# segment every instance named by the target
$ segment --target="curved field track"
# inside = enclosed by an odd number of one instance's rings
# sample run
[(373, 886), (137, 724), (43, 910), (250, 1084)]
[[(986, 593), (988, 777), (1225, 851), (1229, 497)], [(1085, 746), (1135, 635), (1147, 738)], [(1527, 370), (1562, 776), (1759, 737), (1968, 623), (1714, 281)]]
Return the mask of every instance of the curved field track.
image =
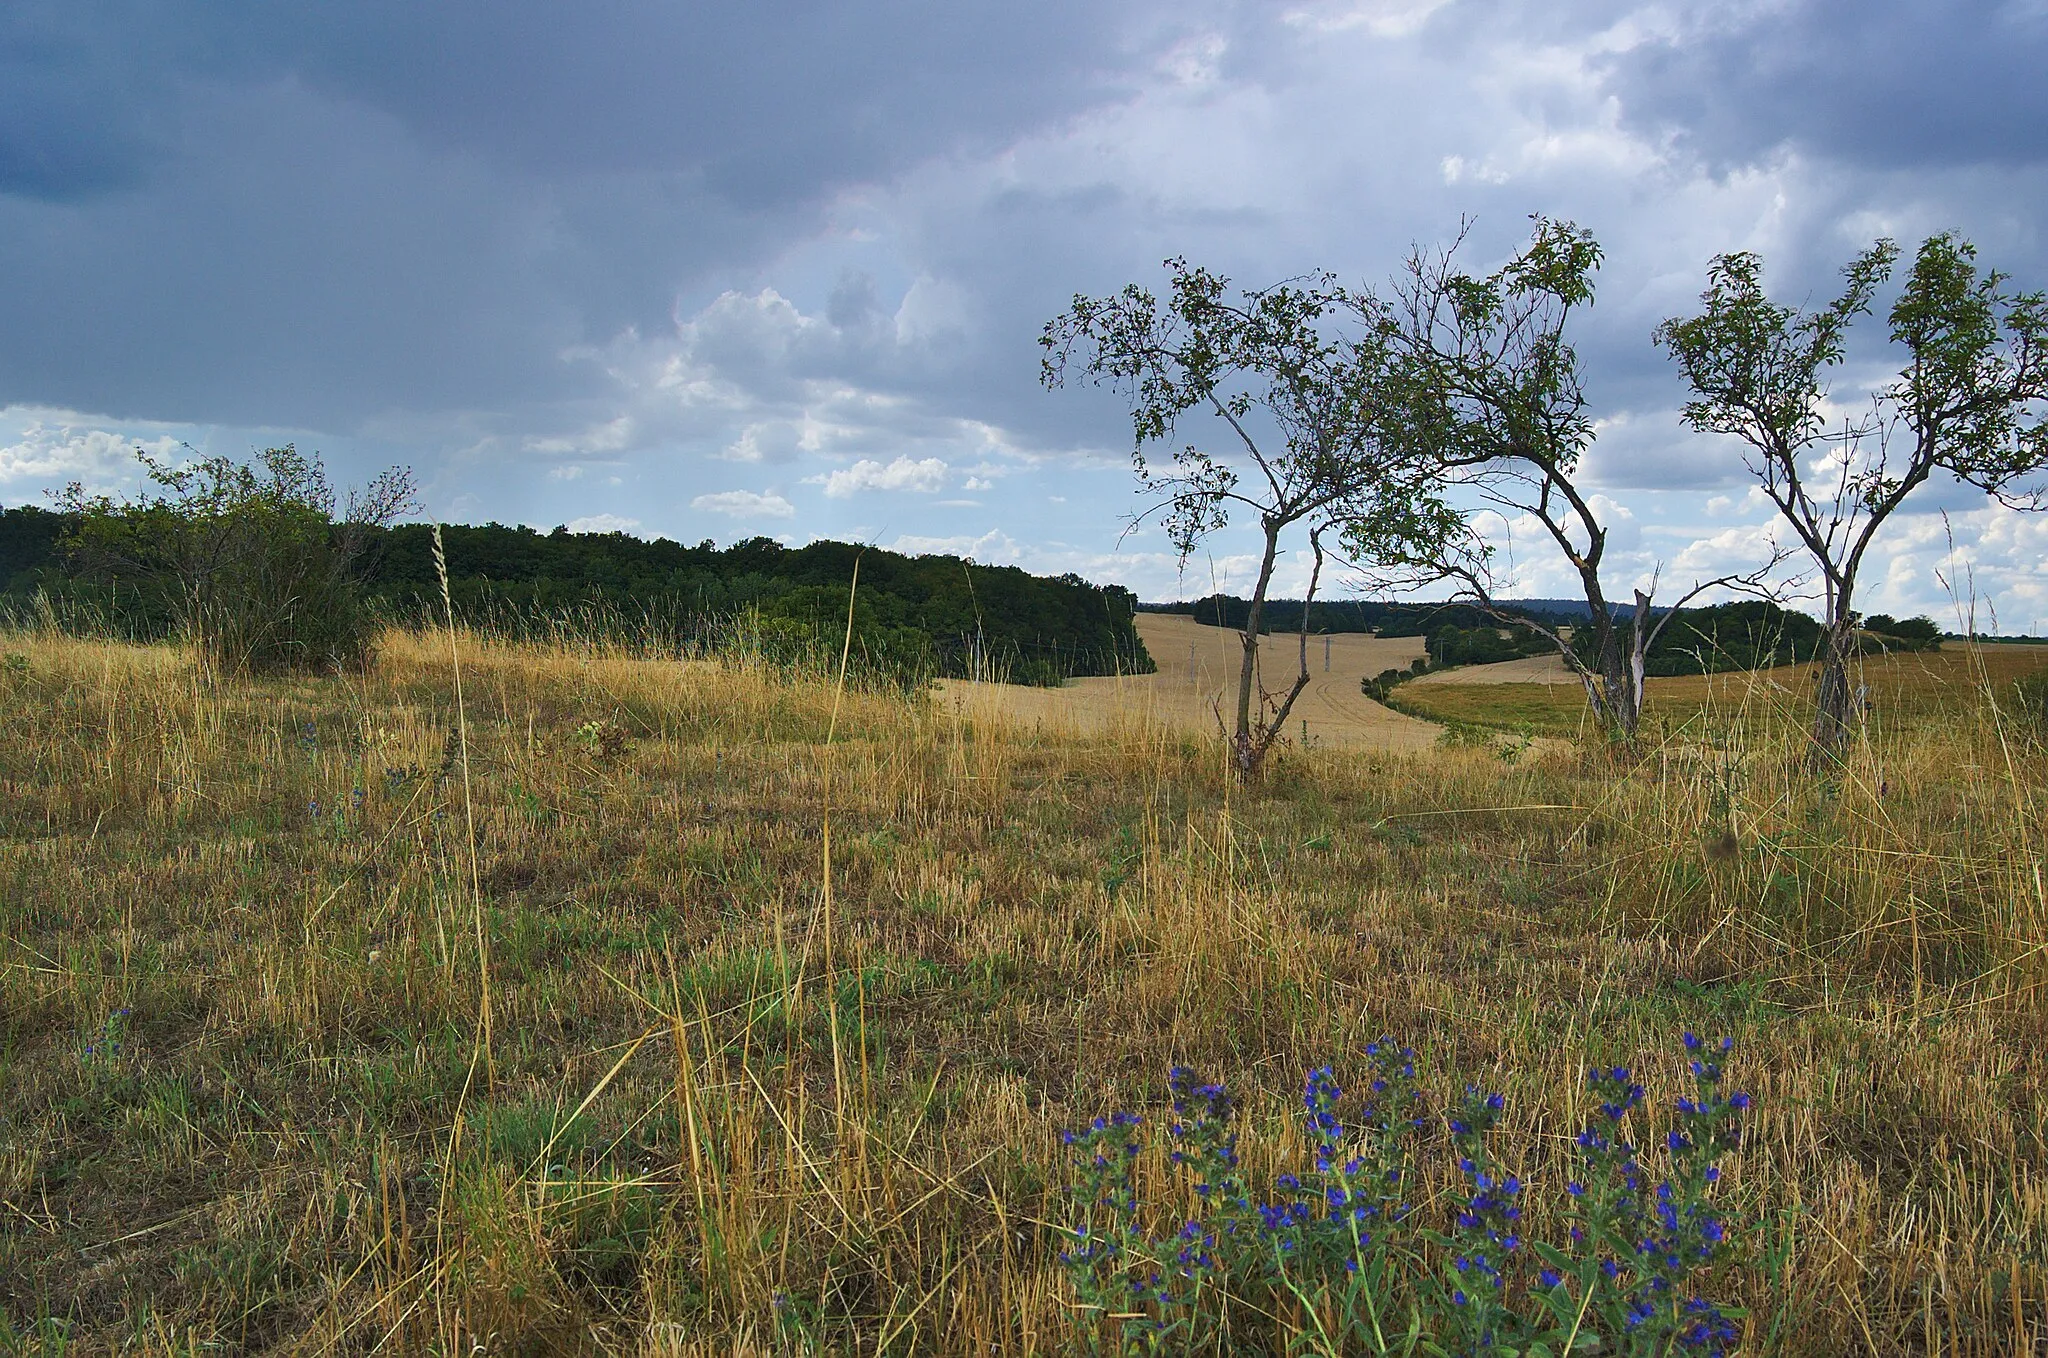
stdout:
[(1477, 665), (1466, 665), (1425, 674), (1408, 682), (1413, 685), (1485, 685), (1506, 683), (1579, 686), (1580, 682), (1560, 657), (1552, 654)]
[[(1213, 735), (1220, 704), (1228, 720), (1242, 652), (1238, 632), (1197, 623), (1183, 615), (1140, 613), (1135, 622), (1159, 670), (1153, 675), (1072, 680), (1058, 690), (948, 680), (939, 685), (941, 701), (967, 716), (1083, 731), (1160, 727)], [(1359, 682), (1390, 667), (1405, 666), (1422, 654), (1422, 638), (1381, 639), (1363, 633), (1309, 638), (1310, 683), (1295, 704), (1284, 734), (1314, 747), (1416, 750), (1432, 747), (1439, 733), (1435, 725), (1391, 710), (1363, 696)], [(1284, 692), (1297, 671), (1299, 639), (1294, 634), (1263, 637), (1259, 657), (1263, 687)]]

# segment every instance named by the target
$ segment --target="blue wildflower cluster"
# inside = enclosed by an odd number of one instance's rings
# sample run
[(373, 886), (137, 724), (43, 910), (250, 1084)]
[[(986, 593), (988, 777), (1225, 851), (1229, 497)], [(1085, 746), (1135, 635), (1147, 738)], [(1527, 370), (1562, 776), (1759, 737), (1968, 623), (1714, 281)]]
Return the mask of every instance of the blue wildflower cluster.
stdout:
[(362, 786), (352, 787), (346, 799), (324, 808), (317, 799), (309, 800), (307, 807), (309, 820), (314, 831), (338, 840), (344, 839), (360, 830), (366, 797)]
[(1167, 1075), (1175, 1120), (1167, 1128), (1174, 1144), (1168, 1155), (1171, 1164), (1189, 1167), (1196, 1176), (1194, 1192), (1204, 1199), (1220, 1194), (1225, 1202), (1244, 1207), (1235, 1138), (1231, 1123), (1236, 1104), (1223, 1085), (1205, 1082), (1199, 1074), (1185, 1067), (1174, 1067)]
[(124, 1007), (110, 1013), (96, 1036), (81, 1047), (81, 1059), (89, 1064), (114, 1062), (119, 1059), (125, 1049), (132, 1009)]
[(1069, 1148), (1078, 1220), (1067, 1230), (1070, 1242), (1059, 1258), (1075, 1284), (1077, 1300), (1085, 1311), (1100, 1317), (1119, 1310), (1126, 1298), (1111, 1291), (1120, 1276), (1128, 1289), (1138, 1285), (1124, 1276), (1122, 1246), (1134, 1236), (1138, 1205), (1132, 1186), (1132, 1166), (1142, 1147), (1137, 1131), (1142, 1119), (1132, 1113), (1118, 1112), (1106, 1117), (1097, 1117), (1085, 1130), (1063, 1132), (1063, 1142)]
[(1441, 1284), (1433, 1289), (1434, 1295), (1448, 1302), (1446, 1328), (1459, 1335), (1467, 1349), (1480, 1353), (1494, 1346), (1501, 1334), (1512, 1328), (1505, 1287), (1521, 1243), (1521, 1179), (1496, 1168), (1489, 1159), (1487, 1139), (1506, 1107), (1504, 1095), (1467, 1086), (1462, 1099), (1447, 1120), (1466, 1191), (1455, 1212), (1451, 1234), (1432, 1237), (1447, 1257)]
[(1729, 1312), (1692, 1292), (1691, 1278), (1726, 1257), (1729, 1228), (1707, 1198), (1722, 1176), (1717, 1161), (1740, 1144), (1739, 1120), (1751, 1103), (1746, 1095), (1721, 1093), (1722, 1069), (1717, 1057), (1732, 1049), (1728, 1038), (1710, 1046), (1689, 1031), (1683, 1037), (1695, 1090), (1676, 1101), (1674, 1119), (1662, 1138), (1666, 1173), (1655, 1177), (1624, 1130), (1646, 1095), (1626, 1067), (1594, 1068), (1586, 1077), (1596, 1113), (1577, 1139), (1578, 1175), (1566, 1188), (1573, 1201), (1570, 1252), (1545, 1249), (1548, 1264), (1541, 1277), (1555, 1309), (1591, 1310), (1610, 1332), (1626, 1336), (1628, 1351), (1723, 1353), (1740, 1333)]
[[(1082, 1334), (1091, 1352), (1160, 1353), (1267, 1343), (1278, 1323), (1282, 1349), (1305, 1343), (1314, 1352), (1520, 1352), (1726, 1355), (1741, 1337), (1740, 1312), (1703, 1296), (1705, 1282), (1727, 1261), (1732, 1227), (1709, 1199), (1722, 1177), (1718, 1162), (1738, 1146), (1747, 1097), (1721, 1091), (1726, 1040), (1711, 1045), (1684, 1035), (1693, 1090), (1678, 1100), (1653, 1158), (1636, 1148), (1629, 1133), (1642, 1124), (1645, 1091), (1625, 1067), (1595, 1067), (1586, 1077), (1593, 1112), (1575, 1142), (1564, 1242), (1530, 1240), (1523, 1227), (1527, 1183), (1495, 1162), (1488, 1143), (1507, 1106), (1502, 1094), (1471, 1087), (1438, 1119), (1424, 1114), (1411, 1051), (1384, 1037), (1366, 1048), (1371, 1073), (1351, 1116), (1334, 1068), (1309, 1071), (1300, 1100), (1307, 1164), (1275, 1175), (1265, 1191), (1249, 1184), (1238, 1155), (1234, 1100), (1226, 1089), (1183, 1067), (1170, 1070), (1166, 1160), (1187, 1191), (1194, 1215), (1160, 1238), (1148, 1234), (1132, 1178), (1143, 1149), (1138, 1116), (1116, 1113), (1064, 1138), (1072, 1153), (1075, 1214), (1061, 1258), (1082, 1309)], [(1405, 1198), (1413, 1181), (1413, 1152), (1434, 1127), (1445, 1133), (1462, 1181), (1440, 1230), (1426, 1225)]]

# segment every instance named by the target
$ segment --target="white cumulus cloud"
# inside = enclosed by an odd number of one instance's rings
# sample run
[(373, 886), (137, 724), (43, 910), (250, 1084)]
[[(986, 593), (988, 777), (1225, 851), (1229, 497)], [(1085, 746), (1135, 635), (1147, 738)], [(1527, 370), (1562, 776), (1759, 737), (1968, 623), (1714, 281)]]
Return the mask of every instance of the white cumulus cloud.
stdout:
[(159, 459), (173, 461), (181, 445), (174, 439), (138, 440), (110, 430), (83, 429), (31, 421), (15, 443), (0, 447), (0, 484), (44, 490), (76, 479), (95, 491), (134, 481), (139, 468), (134, 451), (140, 447)]
[(932, 493), (944, 488), (949, 465), (945, 460), (934, 457), (915, 460), (900, 455), (887, 464), (871, 459), (861, 459), (849, 467), (836, 470), (822, 477), (810, 478), (811, 483), (822, 483), (827, 498), (846, 498), (865, 491), (909, 491)]
[(758, 493), (740, 490), (699, 495), (691, 501), (691, 509), (729, 516), (738, 519), (763, 518), (789, 518), (794, 516), (794, 506), (785, 498), (776, 492)]
[(641, 527), (641, 520), (607, 513), (601, 513), (570, 520), (565, 526), (572, 533), (600, 533), (631, 532)]

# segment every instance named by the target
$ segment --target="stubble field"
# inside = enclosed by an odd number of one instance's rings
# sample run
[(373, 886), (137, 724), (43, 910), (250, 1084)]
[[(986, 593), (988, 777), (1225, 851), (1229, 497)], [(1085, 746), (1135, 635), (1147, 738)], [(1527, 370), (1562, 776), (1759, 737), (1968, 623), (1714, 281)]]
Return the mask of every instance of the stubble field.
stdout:
[[(1743, 1229), (1720, 1290), (1747, 1305), (1747, 1352), (2023, 1353), (2048, 1343), (2048, 904), (2042, 870), (2048, 760), (1967, 681), (1894, 703), (1836, 780), (1809, 780), (1787, 726), (1709, 686), (1663, 746), (1626, 765), (1571, 743), (1385, 751), (1319, 742), (1283, 751), (1263, 787), (1236, 790), (1200, 728), (1120, 718), (1091, 730), (986, 718), (961, 701), (854, 692), (770, 671), (460, 639), (462, 706), (446, 638), (391, 634), (368, 675), (208, 685), (177, 651), (15, 635), (0, 673), (0, 1348), (47, 1352), (1056, 1353), (1079, 1332), (1057, 1261), (1067, 1209), (1058, 1130), (1117, 1107), (1154, 1106), (1169, 1062), (1195, 1064), (1240, 1092), (1248, 1166), (1296, 1154), (1301, 1075), (1389, 1031), (1415, 1046), (1433, 1108), (1471, 1077), (1506, 1094), (1498, 1150), (1546, 1201), (1565, 1174), (1588, 1061), (1628, 1063), (1668, 1102), (1681, 1029), (1733, 1035), (1732, 1076), (1758, 1103), (1722, 1188)], [(1188, 1201), (1186, 1179), (1149, 1157), (1139, 1170), (1166, 1230)], [(1241, 1343), (1283, 1352), (1289, 1320)]]
[[(1178, 615), (1138, 613), (1134, 624), (1159, 669), (1152, 675), (1074, 679), (1056, 690), (999, 684), (943, 680), (937, 688), (942, 705), (976, 719), (1069, 734), (1141, 733), (1156, 726), (1198, 737), (1211, 736), (1234, 721), (1234, 698), (1243, 651), (1238, 633)], [(1423, 638), (1382, 639), (1362, 633), (1309, 637), (1309, 682), (1288, 717), (1286, 737), (1311, 749), (1418, 751), (1434, 745), (1440, 728), (1377, 703), (1361, 694), (1359, 681), (1389, 668), (1405, 667), (1423, 654)], [(1257, 673), (1262, 688), (1284, 693), (1300, 670), (1300, 637), (1282, 634), (1261, 637)]]

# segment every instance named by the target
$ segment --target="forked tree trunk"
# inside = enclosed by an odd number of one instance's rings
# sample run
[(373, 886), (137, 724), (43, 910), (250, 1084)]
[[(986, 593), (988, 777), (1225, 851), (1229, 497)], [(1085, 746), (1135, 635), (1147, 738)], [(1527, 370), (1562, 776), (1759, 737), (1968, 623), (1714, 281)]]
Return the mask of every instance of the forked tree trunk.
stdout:
[[(1637, 737), (1642, 703), (1643, 631), (1632, 628), (1630, 652), (1624, 656), (1620, 636), (1602, 599), (1597, 601), (1591, 624), (1596, 635), (1591, 673), (1581, 676), (1593, 705), (1596, 721), (1605, 735), (1617, 745), (1632, 745)], [(1639, 609), (1644, 606), (1639, 595)]]
[(1811, 760), (1815, 773), (1826, 773), (1839, 765), (1853, 728), (1855, 703), (1850, 686), (1849, 664), (1854, 652), (1854, 631), (1849, 614), (1844, 609), (1838, 618), (1833, 619), (1824, 637), (1817, 679), (1816, 710), (1812, 735), (1813, 745)]
[(1232, 742), (1233, 764), (1240, 778), (1248, 780), (1257, 773), (1258, 743), (1252, 728), (1253, 693), (1256, 686), (1257, 650), (1266, 598), (1277, 555), (1277, 547), (1281, 525), (1268, 520), (1264, 523), (1265, 541), (1260, 570), (1241, 637), (1242, 653), (1236, 702), (1236, 719)]

